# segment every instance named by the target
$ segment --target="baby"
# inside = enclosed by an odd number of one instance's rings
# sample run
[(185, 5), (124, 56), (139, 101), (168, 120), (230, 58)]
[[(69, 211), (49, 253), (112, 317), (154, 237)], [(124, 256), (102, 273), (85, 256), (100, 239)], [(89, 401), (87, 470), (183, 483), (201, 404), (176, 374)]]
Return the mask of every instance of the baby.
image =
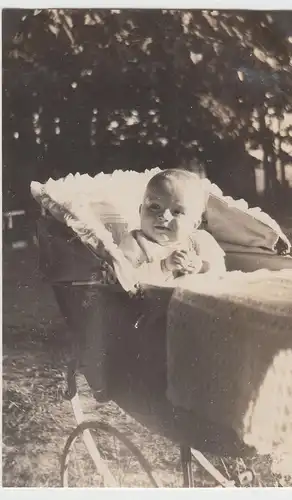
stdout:
[(180, 169), (169, 169), (159, 173), (152, 177), (147, 185), (140, 211), (141, 229), (132, 231), (124, 237), (120, 244), (120, 248), (138, 271), (139, 282), (161, 285), (163, 283), (168, 283), (180, 276), (191, 273), (212, 273), (221, 274), (225, 272), (225, 256), (224, 252), (212, 236), (204, 230), (199, 229), (206, 206), (206, 193), (199, 177), (194, 173)]

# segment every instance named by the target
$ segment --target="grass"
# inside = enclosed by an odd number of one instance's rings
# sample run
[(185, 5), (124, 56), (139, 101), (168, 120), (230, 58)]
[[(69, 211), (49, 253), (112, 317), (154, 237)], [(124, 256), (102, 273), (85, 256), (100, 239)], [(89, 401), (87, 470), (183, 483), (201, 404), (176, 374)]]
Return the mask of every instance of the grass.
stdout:
[[(35, 247), (23, 250), (3, 252), (4, 289), (3, 316), (4, 325), (3, 334), (3, 487), (60, 487), (60, 457), (68, 436), (75, 426), (75, 422), (70, 404), (64, 397), (64, 374), (68, 353), (68, 336), (65, 324), (56, 306), (51, 290), (41, 279), (37, 270), (37, 256)], [(97, 418), (114, 426), (126, 434), (139, 448), (150, 462), (157, 476), (165, 486), (181, 486), (181, 478), (179, 451), (170, 441), (152, 433), (131, 418), (112, 402), (98, 408), (86, 387), (82, 393), (82, 403), (88, 418)], [(102, 455), (111, 462), (112, 471), (119, 470), (116, 464), (128, 467), (122, 483), (128, 486), (146, 486), (145, 479), (139, 467), (116, 442), (112, 442), (108, 437), (98, 435)], [(101, 484), (100, 479), (94, 475), (94, 469), (80, 440), (72, 456), (72, 466), (69, 472), (70, 479), (75, 486), (92, 486)], [(278, 486), (278, 478), (271, 473), (269, 458), (256, 458), (246, 465), (254, 467), (258, 486)], [(198, 466), (195, 470), (195, 485), (199, 487), (215, 486), (214, 481)], [(245, 464), (239, 461), (234, 462), (226, 460), (227, 470), (235, 468), (243, 471)], [(211, 457), (212, 462), (220, 467), (223, 473), (225, 468), (218, 458)], [(291, 478), (286, 478), (286, 485), (292, 485)], [(114, 459), (120, 452), (119, 463)]]

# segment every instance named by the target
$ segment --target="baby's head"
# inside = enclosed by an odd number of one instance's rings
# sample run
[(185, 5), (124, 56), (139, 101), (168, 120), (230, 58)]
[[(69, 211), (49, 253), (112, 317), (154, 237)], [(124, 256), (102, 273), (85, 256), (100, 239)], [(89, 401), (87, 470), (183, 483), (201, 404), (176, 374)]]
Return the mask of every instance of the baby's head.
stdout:
[(143, 202), (140, 208), (141, 228), (145, 235), (154, 241), (162, 245), (183, 240), (195, 230), (200, 224), (202, 216), (206, 206), (206, 194), (200, 179), (196, 174), (182, 169), (168, 169), (157, 174), (151, 178), (146, 188)]

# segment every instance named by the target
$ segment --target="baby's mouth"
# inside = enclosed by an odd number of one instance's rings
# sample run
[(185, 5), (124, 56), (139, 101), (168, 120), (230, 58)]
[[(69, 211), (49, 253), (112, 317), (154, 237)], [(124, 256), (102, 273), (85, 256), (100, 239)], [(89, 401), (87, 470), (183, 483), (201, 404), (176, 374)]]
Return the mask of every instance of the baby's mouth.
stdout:
[(162, 225), (156, 225), (154, 226), (155, 228), (156, 229), (164, 231), (171, 231), (170, 227)]

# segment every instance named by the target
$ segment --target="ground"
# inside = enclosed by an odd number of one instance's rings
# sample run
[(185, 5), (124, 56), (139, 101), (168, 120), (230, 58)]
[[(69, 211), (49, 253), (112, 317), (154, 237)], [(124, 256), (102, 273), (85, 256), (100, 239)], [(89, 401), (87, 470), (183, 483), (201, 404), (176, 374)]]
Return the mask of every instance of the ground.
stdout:
[[(28, 249), (14, 250), (3, 248), (3, 288), (4, 292), (3, 311), (3, 487), (60, 487), (60, 458), (67, 438), (75, 424), (70, 404), (64, 397), (64, 381), (63, 372), (68, 356), (68, 338), (64, 321), (60, 314), (49, 286), (42, 280), (37, 268), (37, 248), (31, 245)], [(126, 433), (147, 457), (164, 486), (181, 486), (181, 478), (179, 454), (178, 448), (166, 439), (152, 434), (119, 409), (115, 404), (109, 403), (98, 408), (89, 392), (84, 391), (83, 401), (88, 417), (100, 419), (111, 424)], [(92, 486), (93, 477), (92, 466), (79, 443), (73, 456), (72, 469), (75, 486)], [(251, 462), (257, 476), (257, 485), (262, 486), (278, 485), (278, 478), (271, 474), (269, 459), (259, 458)], [(195, 470), (195, 486), (215, 486), (214, 481), (198, 467)], [(127, 476), (126, 486), (136, 486), (139, 476), (134, 465)], [(110, 439), (99, 437), (105, 458), (109, 456)], [(225, 464), (214, 457), (210, 457), (211, 461), (219, 466), (223, 473), (225, 465), (231, 470), (231, 462), (227, 460)], [(243, 471), (245, 464), (239, 461), (234, 466)], [(121, 463), (124, 467), (126, 461), (124, 453)], [(141, 486), (146, 486), (141, 478)], [(114, 443), (116, 452), (118, 446)]]

